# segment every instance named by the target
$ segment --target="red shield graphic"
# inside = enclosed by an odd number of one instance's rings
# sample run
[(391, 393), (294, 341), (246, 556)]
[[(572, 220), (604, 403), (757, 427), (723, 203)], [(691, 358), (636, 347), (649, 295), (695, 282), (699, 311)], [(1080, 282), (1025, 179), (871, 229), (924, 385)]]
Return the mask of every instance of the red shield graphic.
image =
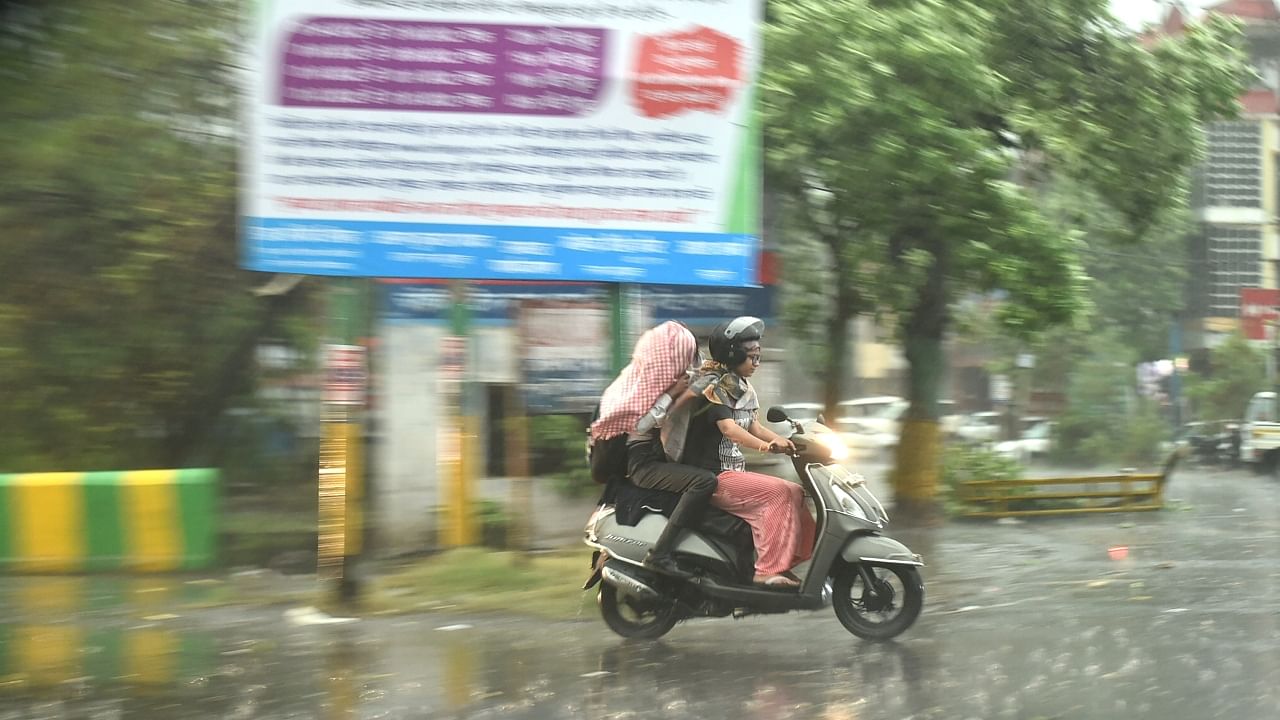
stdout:
[(655, 118), (667, 117), (691, 111), (721, 113), (742, 84), (742, 47), (738, 41), (709, 28), (697, 27), (690, 31), (642, 37), (638, 45), (632, 88), (633, 101), (643, 116)]

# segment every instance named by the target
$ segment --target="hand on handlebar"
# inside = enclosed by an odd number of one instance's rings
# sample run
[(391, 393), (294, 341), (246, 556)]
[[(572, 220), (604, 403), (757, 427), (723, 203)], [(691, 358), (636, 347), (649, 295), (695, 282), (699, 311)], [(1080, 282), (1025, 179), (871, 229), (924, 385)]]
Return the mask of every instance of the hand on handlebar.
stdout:
[(797, 452), (794, 444), (790, 439), (776, 439), (769, 442), (767, 452), (778, 454), (794, 455)]

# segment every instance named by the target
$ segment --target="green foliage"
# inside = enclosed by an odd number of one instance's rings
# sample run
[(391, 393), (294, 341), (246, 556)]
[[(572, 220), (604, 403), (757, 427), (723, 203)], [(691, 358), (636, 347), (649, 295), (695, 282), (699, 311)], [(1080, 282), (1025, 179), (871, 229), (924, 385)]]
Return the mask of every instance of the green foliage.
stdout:
[(570, 497), (582, 497), (598, 490), (598, 486), (592, 481), (585, 453), (586, 430), (587, 424), (582, 417), (574, 415), (546, 415), (531, 417), (530, 424), (531, 471), (537, 476), (549, 476), (558, 492)]
[(314, 427), (303, 427), (302, 418), (290, 417), (273, 404), (260, 400), (238, 403), (223, 414), (200, 449), (201, 454), (217, 461), (225, 490), (230, 494), (256, 497), (275, 509), (300, 506), (314, 507), (315, 493), (311, 491), (318, 478), (319, 440)]
[(1186, 392), (1191, 404), (1193, 417), (1201, 420), (1242, 419), (1248, 401), (1255, 392), (1272, 389), (1266, 383), (1266, 361), (1262, 351), (1256, 349), (1241, 335), (1235, 334), (1210, 353), (1210, 371), (1204, 375), (1190, 374), (1187, 378)]
[(1070, 347), (1087, 348), (1092, 338), (1103, 332), (1113, 332), (1125, 339), (1141, 362), (1168, 356), (1168, 331), (1173, 318), (1183, 308), (1185, 287), (1188, 278), (1186, 238), (1190, 229), (1189, 213), (1182, 207), (1174, 207), (1161, 216), (1156, 226), (1149, 231), (1141, 249), (1135, 249), (1129, 241), (1132, 231), (1122, 215), (1099, 198), (1097, 192), (1070, 178), (1057, 178), (1044, 194), (1045, 211), (1059, 224), (1074, 228), (1080, 240), (1078, 248), (1084, 272), (1089, 279), (1083, 299), (1085, 311), (1067, 333), (1050, 339), (1054, 348)]
[(960, 511), (964, 505), (960, 488), (961, 483), (972, 481), (997, 480), (1017, 480), (1022, 478), (1023, 468), (1017, 461), (979, 446), (949, 445), (944, 449), (941, 460), (940, 479), (944, 503), (953, 511)]
[(505, 549), (511, 525), (511, 520), (502, 504), (492, 500), (481, 500), (475, 503), (474, 512), (475, 519), (480, 528), (481, 542), (486, 547), (497, 549)]
[(186, 464), (205, 453), (225, 408), (252, 390), (253, 349), (261, 336), (292, 334), (276, 321), (305, 308), (305, 296), (259, 300), (249, 291), (264, 279), (237, 268), (235, 101), (239, 94), (232, 63), (237, 41), (238, 1), (111, 0), (104, 2), (10, 2), (0, 29), (0, 94), (6, 99), (0, 129), (0, 271), (0, 392), (7, 406), (0, 418), (0, 470), (82, 470)]
[(1152, 402), (1138, 397), (1136, 392), (1134, 366), (1136, 354), (1132, 347), (1113, 336), (1103, 335), (1096, 338), (1091, 346), (1093, 352), (1085, 358), (1072, 376), (1067, 392), (1068, 409), (1057, 419), (1052, 454), (1056, 461), (1094, 466), (1109, 464), (1133, 465), (1148, 464), (1159, 460), (1160, 443), (1168, 438), (1171, 430), (1167, 421)]
[(869, 310), (897, 318), (908, 356), (913, 416), (931, 417), (940, 364), (934, 350), (949, 328), (952, 305), (973, 293), (997, 293), (1004, 301), (994, 310), (1003, 327), (1022, 338), (1078, 316), (1087, 306), (1077, 227), (1046, 203), (1043, 193), (1054, 178), (1067, 178), (1081, 187), (1116, 240), (1129, 243), (1147, 236), (1182, 210), (1188, 173), (1200, 150), (1200, 122), (1231, 114), (1247, 73), (1236, 26), (1215, 20), (1190, 29), (1184, 37), (1145, 48), (1110, 18), (1105, 0), (912, 0), (780, 0), (771, 4), (761, 91), (768, 181), (793, 229), (826, 260), (794, 267), (788, 281), (817, 267), (832, 269), (821, 303), (792, 303), (808, 312), (825, 304), (833, 313)]
[(1023, 470), (1022, 466), (1015, 460), (980, 446), (960, 445), (948, 445), (943, 452), (942, 461), (942, 478), (944, 486), (954, 492), (959, 483), (978, 480), (1012, 480), (1021, 479)]

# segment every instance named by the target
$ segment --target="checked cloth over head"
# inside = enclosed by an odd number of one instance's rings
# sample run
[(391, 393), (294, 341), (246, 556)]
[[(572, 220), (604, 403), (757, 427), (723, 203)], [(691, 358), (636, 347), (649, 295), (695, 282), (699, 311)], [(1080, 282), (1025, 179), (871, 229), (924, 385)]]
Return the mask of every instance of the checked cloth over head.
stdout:
[(667, 321), (645, 332), (637, 342), (631, 361), (608, 387), (602, 396), (599, 417), (590, 427), (592, 440), (599, 441), (632, 431), (641, 417), (645, 415), (672, 383), (688, 370), (697, 357), (697, 340), (689, 329), (677, 322)]

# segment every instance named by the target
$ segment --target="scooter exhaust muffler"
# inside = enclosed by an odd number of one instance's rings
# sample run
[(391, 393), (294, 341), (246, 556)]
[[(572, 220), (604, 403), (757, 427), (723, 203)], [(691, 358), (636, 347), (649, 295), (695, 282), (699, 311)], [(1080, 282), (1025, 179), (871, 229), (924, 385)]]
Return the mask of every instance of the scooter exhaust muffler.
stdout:
[(659, 598), (659, 593), (643, 581), (628, 572), (611, 564), (607, 564), (602, 571), (602, 577), (604, 581), (630, 594), (648, 600), (655, 600)]

